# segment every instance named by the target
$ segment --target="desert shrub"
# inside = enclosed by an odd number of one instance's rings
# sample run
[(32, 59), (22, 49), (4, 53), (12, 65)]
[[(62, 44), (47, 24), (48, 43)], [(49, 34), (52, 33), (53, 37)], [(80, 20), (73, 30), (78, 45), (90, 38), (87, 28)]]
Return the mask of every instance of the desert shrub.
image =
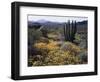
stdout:
[(41, 29), (43, 37), (48, 38), (48, 34), (47, 36), (48, 32), (48, 29), (44, 26), (45, 27)]
[(57, 40), (58, 35), (54, 33), (49, 33), (48, 36), (48, 38), (54, 40), (54, 41)]
[(81, 61), (81, 63), (87, 63), (88, 59), (88, 57), (86, 56), (88, 56), (86, 51), (84, 51), (80, 53), (79, 56), (79, 57)]
[(40, 42), (45, 43), (49, 43), (49, 39), (44, 37), (41, 37), (40, 40), (35, 41), (38, 43)]
[(66, 42), (66, 44), (65, 42), (61, 48), (62, 50), (67, 51), (72, 55), (76, 55), (81, 51), (80, 47), (70, 42)]
[(42, 61), (38, 60), (40, 61), (35, 61), (31, 64), (34, 66), (42, 66), (43, 65)]
[(84, 40), (88, 39), (87, 38), (87, 33), (85, 33), (81, 35), (81, 38)]
[(37, 31), (33, 28), (34, 29), (28, 29), (28, 42), (31, 44), (35, 42), (37, 40), (39, 40), (42, 35), (42, 32), (41, 31)]
[(28, 62), (28, 66), (39, 66), (43, 65), (43, 62), (45, 57), (41, 55), (35, 55), (30, 57), (29, 56)]
[(81, 35), (77, 33), (76, 32), (75, 37), (74, 43), (78, 45), (81, 41), (82, 39), (81, 40)]
[(53, 50), (49, 52), (47, 58), (46, 56), (45, 61), (46, 65), (63, 65), (72, 64), (76, 64), (80, 63), (80, 61), (78, 57), (74, 56), (69, 54), (69, 52), (67, 52), (60, 50)]
[(39, 49), (46, 49), (46, 45), (48, 44), (41, 42), (37, 43), (36, 42), (33, 46)]
[(28, 60), (28, 66), (32, 66), (33, 64), (32, 60), (34, 59), (31, 57), (29, 57)]
[(78, 46), (80, 46), (82, 48), (86, 49), (87, 47), (87, 34), (83, 33), (84, 34), (80, 34), (76, 33), (74, 43), (78, 44)]
[(49, 51), (54, 50), (58, 50), (59, 48), (58, 43), (55, 41), (50, 40), (48, 44), (47, 43), (47, 48)]
[(87, 49), (87, 42), (84, 40), (80, 42), (79, 46), (84, 49)]
[(30, 63), (34, 66), (39, 66), (54, 65), (60, 65), (75, 64), (79, 64), (81, 61), (77, 55), (80, 51), (80, 48), (74, 44), (69, 42), (65, 42), (64, 45), (65, 46), (61, 49), (59, 45), (59, 42), (53, 41), (54, 40), (49, 40), (49, 43), (44, 43), (42, 42), (36, 43), (32, 46), (35, 47), (40, 53), (38, 55), (34, 55)]
[(57, 65), (64, 64), (65, 61), (64, 60), (67, 53), (64, 54), (64, 52), (60, 50), (53, 50), (49, 52), (47, 57), (45, 59), (45, 63), (48, 65)]
[(59, 49), (58, 45), (57, 47), (57, 42), (50, 41), (49, 43), (42, 43), (44, 42), (34, 43), (36, 44), (32, 45), (40, 50), (44, 50), (48, 51), (56, 49)]
[(48, 53), (49, 51), (47, 48), (47, 43), (39, 42), (40, 43), (36, 43), (32, 46), (34, 47), (41, 53), (38, 55), (41, 55), (45, 57)]

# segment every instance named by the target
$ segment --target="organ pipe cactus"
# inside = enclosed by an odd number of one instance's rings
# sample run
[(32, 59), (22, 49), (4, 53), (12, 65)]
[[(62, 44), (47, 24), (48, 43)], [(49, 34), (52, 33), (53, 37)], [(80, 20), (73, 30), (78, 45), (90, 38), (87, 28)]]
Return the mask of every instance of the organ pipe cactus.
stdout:
[(76, 20), (74, 23), (73, 20), (71, 24), (69, 20), (66, 24), (65, 22), (64, 29), (64, 33), (65, 41), (69, 41), (73, 42), (74, 38), (75, 40), (75, 35), (77, 31), (77, 25)]

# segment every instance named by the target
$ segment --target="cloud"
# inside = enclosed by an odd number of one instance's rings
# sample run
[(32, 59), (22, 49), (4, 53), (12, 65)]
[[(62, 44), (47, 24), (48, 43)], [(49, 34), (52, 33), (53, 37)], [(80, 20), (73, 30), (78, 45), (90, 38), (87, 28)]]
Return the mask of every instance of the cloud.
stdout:
[(45, 20), (55, 22), (67, 22), (68, 20), (72, 20), (70, 21), (74, 20), (79, 22), (80, 21), (88, 20), (88, 18), (87, 17), (83, 17), (69, 16), (55, 16), (41, 15), (28, 15), (28, 21), (32, 21)]

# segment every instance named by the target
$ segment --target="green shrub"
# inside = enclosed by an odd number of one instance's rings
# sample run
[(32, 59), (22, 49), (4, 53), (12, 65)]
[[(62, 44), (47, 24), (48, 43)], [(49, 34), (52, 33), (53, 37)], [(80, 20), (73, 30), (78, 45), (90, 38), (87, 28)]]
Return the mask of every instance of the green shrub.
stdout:
[(64, 45), (61, 47), (61, 49), (70, 53), (70, 55), (78, 55), (76, 54), (80, 53), (81, 50), (80, 47), (70, 42), (66, 42), (62, 44)]
[(88, 57), (88, 55), (86, 51), (84, 51), (80, 53), (79, 56), (79, 57), (81, 61), (81, 63), (87, 63), (88, 59), (87, 55)]
[(37, 31), (33, 28), (34, 29), (28, 29), (28, 42), (32, 44), (33, 43), (37, 40), (39, 40), (42, 35), (42, 32), (41, 31)]
[(87, 44), (85, 40), (84, 40), (80, 42), (79, 46), (84, 49), (87, 49)]

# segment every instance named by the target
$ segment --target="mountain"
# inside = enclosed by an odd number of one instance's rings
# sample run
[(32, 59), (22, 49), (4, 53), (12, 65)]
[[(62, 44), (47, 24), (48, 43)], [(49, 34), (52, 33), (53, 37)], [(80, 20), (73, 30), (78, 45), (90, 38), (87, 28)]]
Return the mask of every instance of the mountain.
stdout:
[[(41, 27), (42, 26), (44, 26), (44, 28), (56, 29), (59, 28), (64, 27), (64, 24), (67, 22), (61, 22), (63, 23), (59, 22), (55, 22), (49, 21), (42, 19), (41, 20), (35, 21), (28, 21), (28, 26), (29, 28), (33, 28), (33, 27), (37, 29)], [(88, 22), (86, 19), (85, 21), (77, 22), (77, 31), (80, 32), (87, 32)]]
[(43, 19), (36, 21), (29, 21), (28, 24), (29, 27), (38, 26), (51, 27), (55, 28), (58, 27), (62, 27), (63, 25), (63, 23), (57, 22), (48, 21)]
[(51, 22), (43, 19), (40, 20), (36, 21), (37, 22), (42, 24), (43, 22), (43, 24), (49, 22)]
[(87, 24), (89, 22), (86, 20), (84, 21), (78, 22), (78, 24), (83, 25), (83, 24)]
[(77, 25), (77, 32), (82, 33), (83, 32), (87, 33), (88, 29), (88, 21), (80, 21), (82, 22), (78, 22)]

